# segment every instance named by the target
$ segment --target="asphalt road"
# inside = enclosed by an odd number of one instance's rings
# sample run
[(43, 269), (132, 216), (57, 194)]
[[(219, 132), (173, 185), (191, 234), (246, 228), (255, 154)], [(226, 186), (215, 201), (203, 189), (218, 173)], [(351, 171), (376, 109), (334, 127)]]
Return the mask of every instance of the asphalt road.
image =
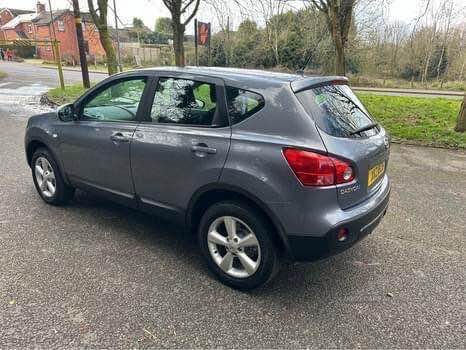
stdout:
[(449, 150), (393, 145), (389, 171), (393, 186), (390, 208), (382, 223), (375, 232), (350, 250), (324, 261), (307, 264), (285, 264), (273, 283), (250, 293), (242, 293), (221, 285), (209, 273), (194, 242), (179, 229), (156, 218), (121, 207), (80, 192), (69, 206), (60, 208), (45, 205), (36, 193), (24, 158), (23, 139), (27, 116), (41, 109), (35, 105), (16, 105), (0, 100), (0, 323), (0, 348), (41, 347), (45, 348), (80, 347), (102, 348), (197, 347), (238, 348), (267, 347), (356, 348), (465, 348), (466, 314), (465, 292), (466, 252), (466, 153)]
[[(17, 88), (23, 88), (29, 86), (40, 86), (50, 88), (59, 86), (59, 82), (58, 73), (56, 69), (42, 67), (30, 64), (4, 61), (0, 61), (0, 70), (8, 74), (8, 77), (4, 80), (14, 84), (13, 86)], [(81, 71), (64, 70), (64, 76), (65, 84), (70, 84), (82, 81)], [(99, 81), (105, 78), (108, 75), (99, 73), (90, 73), (90, 81)]]

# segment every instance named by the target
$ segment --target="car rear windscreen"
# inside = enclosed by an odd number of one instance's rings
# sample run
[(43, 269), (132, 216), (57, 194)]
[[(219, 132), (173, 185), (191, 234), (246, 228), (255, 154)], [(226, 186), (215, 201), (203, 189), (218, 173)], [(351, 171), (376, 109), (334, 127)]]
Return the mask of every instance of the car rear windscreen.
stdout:
[(298, 92), (296, 95), (308, 114), (314, 119), (318, 127), (325, 132), (333, 136), (342, 137), (367, 137), (375, 135), (379, 130), (377, 126), (365, 131), (355, 132), (359, 130), (374, 124), (375, 122), (348, 85), (325, 85)]

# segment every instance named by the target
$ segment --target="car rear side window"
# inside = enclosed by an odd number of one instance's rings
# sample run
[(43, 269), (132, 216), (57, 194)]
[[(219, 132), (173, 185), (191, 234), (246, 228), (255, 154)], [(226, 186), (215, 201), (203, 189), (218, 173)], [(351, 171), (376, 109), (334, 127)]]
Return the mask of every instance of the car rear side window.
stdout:
[(218, 112), (216, 98), (216, 86), (210, 83), (185, 79), (171, 78), (160, 78), (157, 86), (151, 111), (151, 116), (152, 122), (157, 123), (179, 124), (190, 126), (212, 126), (218, 117)]
[(314, 119), (319, 128), (328, 134), (339, 137), (359, 137), (363, 136), (367, 137), (375, 135), (378, 131), (377, 126), (361, 132), (356, 132), (357, 130), (374, 124), (375, 122), (363, 105), (352, 91), (348, 85), (326, 85), (298, 92), (296, 95), (308, 114)]
[(226, 86), (227, 103), (228, 111), (232, 126), (242, 121), (251, 116), (263, 108), (265, 104), (264, 99), (261, 95), (253, 92), (237, 88)]

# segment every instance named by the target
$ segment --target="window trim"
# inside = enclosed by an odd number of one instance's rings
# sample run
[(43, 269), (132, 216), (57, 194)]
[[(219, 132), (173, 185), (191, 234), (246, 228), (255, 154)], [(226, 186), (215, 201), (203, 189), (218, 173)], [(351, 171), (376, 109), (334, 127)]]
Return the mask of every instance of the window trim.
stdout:
[[(99, 83), (76, 101), (74, 105), (77, 111), (78, 119), (79, 122), (91, 122), (114, 123), (125, 123), (136, 124), (140, 123), (142, 119), (141, 116), (146, 111), (147, 97), (148, 93), (150, 93), (150, 88), (153, 82), (153, 78), (149, 75), (141, 74), (135, 74), (133, 75), (118, 76), (113, 79)], [(113, 85), (115, 85), (125, 81), (134, 80), (138, 80), (145, 78), (146, 82), (136, 114), (136, 118), (133, 120), (96, 120), (83, 118), (83, 113), (84, 105), (95, 97), (100, 93)]]
[[(141, 121), (141, 123), (145, 125), (164, 126), (178, 126), (186, 128), (215, 129), (230, 127), (230, 120), (226, 106), (226, 99), (225, 86), (223, 80), (209, 76), (191, 75), (184, 73), (175, 74), (163, 72), (156, 72), (152, 82), (152, 85), (150, 93), (147, 97), (147, 109), (143, 114)], [(223, 124), (218, 126), (212, 125), (198, 125), (192, 124), (170, 123), (161, 123), (153, 121), (150, 115), (155, 97), (155, 93), (160, 79), (181, 79), (188, 80), (215, 85), (216, 89), (216, 96), (218, 113), (223, 116)]]

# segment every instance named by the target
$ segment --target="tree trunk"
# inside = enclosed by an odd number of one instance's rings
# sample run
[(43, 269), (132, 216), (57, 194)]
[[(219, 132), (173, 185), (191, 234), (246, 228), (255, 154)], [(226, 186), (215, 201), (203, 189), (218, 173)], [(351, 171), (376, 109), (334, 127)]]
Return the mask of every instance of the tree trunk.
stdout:
[(335, 71), (336, 75), (343, 76), (345, 76), (346, 72), (345, 59), (345, 50), (340, 38), (335, 38), (335, 47), (336, 51), (335, 62)]
[(353, 4), (346, 4), (347, 8), (340, 9), (338, 1), (330, 1), (328, 7), (326, 14), (328, 27), (332, 37), (335, 47), (335, 74), (341, 76), (345, 76), (346, 72), (345, 59), (345, 48), (347, 41), (348, 34), (351, 21), (352, 8)]
[(185, 26), (181, 23), (179, 23), (179, 20), (173, 19), (173, 45), (175, 57), (175, 62), (176, 66), (184, 66), (185, 64), (184, 45), (184, 38)]
[(455, 126), (455, 131), (460, 132), (465, 132), (466, 130), (466, 92), (464, 96), (464, 97), (460, 110), (457, 121), (456, 128)]
[(106, 55), (108, 73), (111, 75), (118, 73), (118, 68), (117, 61), (112, 39), (111, 39), (107, 24), (107, 18), (108, 0), (97, 0), (98, 8), (96, 11), (93, 0), (88, 0), (88, 5), (91, 16), (95, 25), (99, 31), (99, 38)]
[(115, 50), (114, 48), (112, 39), (110, 37), (107, 27), (103, 28), (99, 28), (100, 41), (104, 49), (106, 54), (108, 74), (111, 75), (118, 73), (118, 67)]

